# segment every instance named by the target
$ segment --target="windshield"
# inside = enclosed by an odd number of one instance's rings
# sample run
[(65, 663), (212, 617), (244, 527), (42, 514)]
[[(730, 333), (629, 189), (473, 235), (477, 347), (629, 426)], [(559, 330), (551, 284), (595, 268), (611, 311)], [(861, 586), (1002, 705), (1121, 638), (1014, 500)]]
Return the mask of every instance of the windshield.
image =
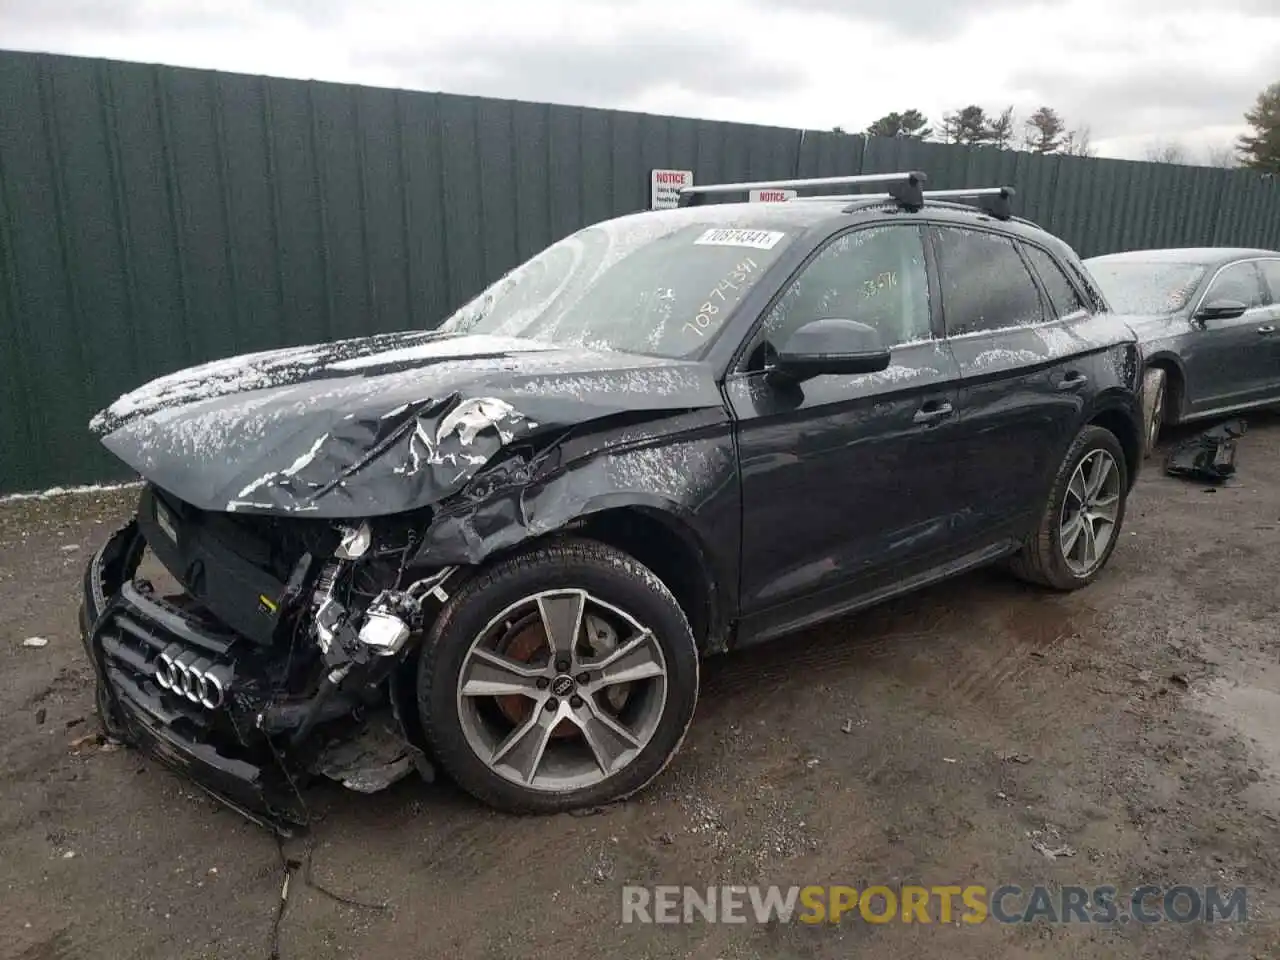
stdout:
[(1085, 260), (1085, 265), (1098, 284), (1113, 310), (1120, 313), (1149, 314), (1165, 314), (1177, 312), (1185, 307), (1207, 271), (1207, 265), (1192, 263), (1113, 260)]
[(439, 329), (448, 333), (480, 333), (532, 339), (556, 345), (615, 350), (669, 358), (698, 358), (710, 346), (746, 293), (802, 229), (792, 216), (778, 216), (765, 227), (734, 225), (723, 208), (707, 207), (637, 214), (587, 227), (554, 244), (502, 278), (446, 320)]

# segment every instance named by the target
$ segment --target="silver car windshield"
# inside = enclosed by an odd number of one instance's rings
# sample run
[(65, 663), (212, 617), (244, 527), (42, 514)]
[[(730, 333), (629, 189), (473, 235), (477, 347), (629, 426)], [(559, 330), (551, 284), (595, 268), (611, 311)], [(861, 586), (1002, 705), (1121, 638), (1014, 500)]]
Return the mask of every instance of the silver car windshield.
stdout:
[(1207, 272), (1208, 266), (1197, 263), (1089, 260), (1085, 264), (1114, 311), (1122, 313), (1143, 314), (1171, 314), (1183, 309)]
[(734, 224), (715, 206), (640, 214), (592, 225), (556, 243), (503, 277), (447, 319), (440, 329), (450, 333), (478, 333), (526, 338), (557, 345), (624, 351), (660, 357), (696, 359), (706, 352), (747, 292), (803, 228), (790, 216), (762, 219), (764, 226)]

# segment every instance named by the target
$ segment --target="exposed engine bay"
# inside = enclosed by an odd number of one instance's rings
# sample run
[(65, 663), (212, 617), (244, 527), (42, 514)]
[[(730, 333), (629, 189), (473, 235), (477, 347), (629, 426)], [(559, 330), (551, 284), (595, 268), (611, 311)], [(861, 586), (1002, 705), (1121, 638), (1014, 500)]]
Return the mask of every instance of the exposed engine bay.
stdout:
[[(447, 586), (457, 567), (407, 571), (416, 542), (411, 523), (389, 523), (376, 539), (370, 522), (348, 525), (291, 518), (243, 517), (199, 511), (149, 485), (142, 493), (136, 518), (111, 538), (89, 566), (84, 617), (89, 654), (100, 673), (99, 705), (107, 731), (127, 741), (150, 741), (154, 753), (186, 771), (196, 761), (209, 765), (216, 776), (197, 777), (210, 791), (248, 815), (280, 828), (308, 821), (299, 786), (309, 774), (322, 774), (363, 792), (381, 789), (415, 771), (434, 777), (414, 719), (413, 676), (403, 676), (410, 638), (419, 635), (448, 597)], [(142, 575), (144, 554), (171, 579), (167, 590)]]

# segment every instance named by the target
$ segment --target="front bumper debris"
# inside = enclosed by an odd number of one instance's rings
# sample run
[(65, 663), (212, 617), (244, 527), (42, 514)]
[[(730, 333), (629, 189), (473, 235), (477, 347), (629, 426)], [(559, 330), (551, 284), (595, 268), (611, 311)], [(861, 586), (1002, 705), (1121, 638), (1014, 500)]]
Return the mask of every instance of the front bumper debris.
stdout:
[[(282, 653), (224, 627), (200, 611), (184, 609), (160, 597), (135, 576), (146, 542), (136, 519), (115, 533), (94, 555), (86, 567), (80, 619), (83, 641), (96, 676), (96, 701), (104, 731), (139, 749), (196, 783), (213, 797), (258, 824), (287, 836), (310, 821), (301, 789), (315, 772), (345, 781), (386, 785), (417, 768), (429, 779), (431, 769), (399, 724), (400, 712), (379, 710), (372, 717), (354, 717), (370, 704), (355, 701), (341, 690), (321, 705), (307, 698), (278, 698)], [(376, 756), (387, 770), (353, 771), (341, 752), (348, 740), (367, 741), (371, 724), (388, 726)], [(312, 726), (328, 723), (324, 736), (313, 734)]]
[(1166, 461), (1166, 472), (1170, 475), (1217, 485), (1225, 482), (1235, 474), (1236, 441), (1246, 433), (1247, 425), (1244, 420), (1235, 420), (1219, 424), (1177, 445), (1169, 454)]

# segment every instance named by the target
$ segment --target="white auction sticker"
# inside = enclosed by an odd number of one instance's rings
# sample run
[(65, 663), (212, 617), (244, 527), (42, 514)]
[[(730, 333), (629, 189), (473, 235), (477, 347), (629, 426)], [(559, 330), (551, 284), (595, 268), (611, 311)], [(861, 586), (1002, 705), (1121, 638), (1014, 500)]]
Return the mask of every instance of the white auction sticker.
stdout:
[(712, 228), (703, 233), (694, 243), (700, 245), (718, 245), (747, 247), (765, 250), (771, 249), (785, 237), (785, 232), (726, 228)]

